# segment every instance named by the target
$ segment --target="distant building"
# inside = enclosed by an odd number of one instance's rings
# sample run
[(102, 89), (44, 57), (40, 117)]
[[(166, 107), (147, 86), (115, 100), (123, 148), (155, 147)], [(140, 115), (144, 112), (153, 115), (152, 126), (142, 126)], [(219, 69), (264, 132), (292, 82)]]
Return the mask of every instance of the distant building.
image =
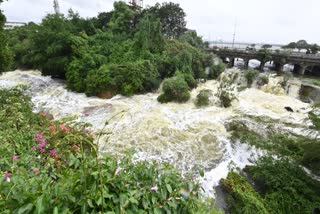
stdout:
[(27, 24), (23, 22), (6, 22), (4, 28), (4, 29), (9, 30), (13, 29), (17, 27), (25, 26)]

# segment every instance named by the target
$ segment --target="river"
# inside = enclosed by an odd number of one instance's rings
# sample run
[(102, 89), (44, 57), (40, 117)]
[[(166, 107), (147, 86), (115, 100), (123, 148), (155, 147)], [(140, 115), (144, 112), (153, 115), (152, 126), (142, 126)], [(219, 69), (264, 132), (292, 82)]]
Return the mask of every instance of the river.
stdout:
[[(271, 89), (275, 81), (269, 81), (270, 87), (266, 87), (262, 90), (251, 88), (236, 93), (237, 100), (233, 102), (232, 107), (226, 109), (216, 105), (217, 97), (211, 97), (212, 105), (204, 108), (197, 108), (194, 103), (197, 95), (201, 89), (211, 89), (214, 95), (217, 90), (219, 81), (213, 80), (200, 84), (198, 88), (191, 91), (191, 100), (184, 104), (171, 103), (161, 104), (156, 101), (161, 91), (129, 97), (116, 96), (111, 99), (102, 99), (95, 97), (87, 97), (83, 94), (71, 92), (66, 89), (65, 82), (42, 76), (39, 71), (23, 71), (18, 70), (11, 72), (7, 72), (0, 76), (0, 87), (9, 87), (19, 84), (29, 85), (35, 112), (44, 111), (51, 114), (56, 118), (60, 118), (77, 115), (79, 121), (84, 121), (93, 124), (92, 128), (98, 132), (104, 127), (105, 122), (110, 121), (103, 131), (111, 133), (98, 141), (101, 154), (110, 153), (122, 156), (126, 150), (133, 148), (136, 152), (134, 156), (140, 159), (151, 159), (170, 162), (183, 172), (200, 169), (204, 169), (205, 175), (201, 182), (208, 196), (214, 196), (213, 186), (218, 185), (219, 180), (227, 175), (230, 164), (241, 167), (251, 163), (252, 160), (264, 152), (247, 145), (238, 143), (231, 143), (229, 139), (230, 134), (225, 127), (227, 122), (237, 118), (263, 117), (282, 122), (278, 128), (298, 133), (308, 126), (308, 112), (311, 106), (297, 99), (297, 90), (299, 83), (295, 82), (288, 96), (285, 92), (275, 94)], [(290, 106), (295, 112), (289, 112), (283, 107)]]

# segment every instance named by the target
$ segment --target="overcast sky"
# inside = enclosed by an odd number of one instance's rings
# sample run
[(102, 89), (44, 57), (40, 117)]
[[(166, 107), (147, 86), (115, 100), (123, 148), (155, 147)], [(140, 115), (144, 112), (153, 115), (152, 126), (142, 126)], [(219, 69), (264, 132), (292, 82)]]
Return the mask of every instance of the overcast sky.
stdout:
[[(319, 11), (320, 7), (320, 0), (171, 0), (172, 2), (179, 3), (187, 15), (187, 27), (195, 30), (206, 39), (232, 41), (234, 29), (236, 29), (236, 41), (240, 41), (260, 43), (277, 43), (284, 44), (301, 39), (305, 39), (310, 43), (316, 43), (320, 44), (320, 15)], [(4, 2), (1, 7), (7, 17), (7, 21), (18, 21), (27, 22), (32, 21), (39, 22), (48, 13), (53, 13), (53, 0), (9, 0), (8, 2)], [(82, 17), (91, 17), (95, 16), (100, 12), (108, 11), (112, 10), (114, 0), (59, 0), (61, 12), (66, 13), (70, 7), (75, 11), (79, 12)], [(157, 2), (167, 2), (160, 0), (145, 0), (143, 5), (153, 5)]]

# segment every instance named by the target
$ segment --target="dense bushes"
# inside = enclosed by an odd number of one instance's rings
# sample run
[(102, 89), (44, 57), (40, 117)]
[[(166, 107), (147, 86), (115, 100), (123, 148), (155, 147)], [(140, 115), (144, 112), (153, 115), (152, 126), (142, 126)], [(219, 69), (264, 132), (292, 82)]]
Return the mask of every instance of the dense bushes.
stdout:
[[(55, 14), (46, 16), (40, 25), (31, 23), (26, 26), (9, 31), (10, 37), (10, 45), (15, 54), (15, 67), (26, 68), (33, 68), (41, 70), (43, 74), (66, 79), (68, 88), (77, 92), (84, 92), (88, 95), (98, 95), (107, 91), (109, 95), (122, 94), (128, 96), (138, 93), (150, 92), (159, 86), (159, 81), (182, 74), (190, 89), (197, 86), (196, 79), (216, 78), (223, 69), (220, 65), (215, 65), (211, 56), (202, 51), (205, 45), (201, 38), (197, 36), (195, 32), (185, 32), (185, 14), (179, 5), (171, 3), (155, 6), (141, 11), (133, 10), (125, 2), (115, 2), (113, 11), (106, 14), (101, 14), (95, 19), (84, 19), (70, 9), (68, 17)], [(103, 26), (96, 30), (93, 26), (99, 26), (100, 20)], [(210, 74), (204, 71), (211, 66)]]
[(142, 93), (154, 90), (159, 87), (160, 81), (158, 75), (154, 66), (148, 61), (139, 61), (132, 63), (131, 62), (123, 64), (111, 64), (103, 66), (99, 69), (90, 71), (86, 80), (86, 95), (93, 95), (98, 94), (102, 92), (109, 91), (115, 94), (119, 93), (128, 96), (138, 93)]
[(185, 102), (189, 100), (190, 96), (189, 88), (187, 83), (182, 76), (177, 76), (168, 79), (164, 81), (163, 86), (163, 94), (162, 94), (158, 97), (158, 101), (162, 103), (165, 103), (173, 101), (180, 102), (180, 103)]
[(59, 121), (48, 120), (45, 113), (36, 114), (32, 113), (32, 106), (29, 97), (25, 95), (24, 90), (17, 88), (10, 89), (0, 89), (0, 137), (1, 141), (0, 148), (1, 155), (0, 164), (0, 209), (0, 213), (120, 213), (130, 213), (134, 212), (143, 213), (217, 213), (200, 200), (200, 185), (187, 175), (184, 179), (170, 164), (159, 164), (155, 162), (132, 162), (129, 155), (124, 159), (119, 160), (108, 155), (98, 159), (97, 147), (93, 142), (93, 137), (88, 128), (89, 124), (81, 122), (75, 123), (67, 120)]
[(212, 96), (212, 91), (207, 89), (203, 90), (201, 90), (197, 96), (196, 102), (196, 106), (200, 107), (203, 106), (208, 106), (209, 104), (209, 97)]
[[(3, 72), (8, 70), (13, 62), (12, 54), (10, 50), (9, 50), (7, 37), (6, 37), (4, 29), (4, 25), (6, 21), (6, 19), (4, 15), (0, 9), (0, 74)], [(0, 5), (2, 2), (2, 0), (0, 0)]]
[(244, 75), (247, 81), (247, 86), (250, 87), (251, 87), (252, 84), (257, 77), (259, 73), (259, 71), (253, 69), (250, 69), (246, 70)]
[[(231, 213), (279, 213), (283, 214), (290, 213), (294, 214), (309, 213), (315, 213), (319, 212), (320, 206), (320, 182), (318, 182), (309, 177), (302, 169), (293, 162), (286, 159), (280, 159), (276, 160), (271, 157), (266, 157), (259, 160), (255, 166), (247, 166), (244, 171), (246, 172), (249, 179), (235, 172), (230, 172), (227, 178), (222, 180), (222, 184), (228, 193), (227, 199), (230, 204), (230, 209)], [(248, 180), (253, 181), (253, 186), (247, 181)]]

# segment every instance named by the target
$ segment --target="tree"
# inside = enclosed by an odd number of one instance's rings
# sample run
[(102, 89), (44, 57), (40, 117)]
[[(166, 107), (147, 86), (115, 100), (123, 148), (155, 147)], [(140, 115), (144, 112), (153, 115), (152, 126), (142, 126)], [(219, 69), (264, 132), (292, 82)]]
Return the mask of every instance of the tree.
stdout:
[(281, 47), (284, 49), (296, 49), (297, 48), (297, 44), (294, 42), (292, 42), (287, 45)]
[(314, 45), (309, 45), (310, 52), (313, 54), (317, 54), (319, 51), (320, 50), (320, 46), (316, 45), (318, 44), (312, 44)]
[(156, 5), (145, 10), (144, 13), (148, 13), (156, 15), (160, 20), (162, 24), (162, 31), (165, 36), (170, 39), (176, 39), (180, 37), (186, 30), (186, 23), (185, 19), (186, 15), (182, 8), (181, 8), (179, 4), (176, 4), (171, 2), (169, 3), (164, 3), (160, 6), (159, 2)]
[(97, 18), (96, 18), (93, 20), (95, 28), (105, 30), (108, 28), (108, 25), (113, 15), (113, 11), (109, 11), (111, 12), (103, 12), (98, 14)]
[(108, 26), (112, 34), (113, 34), (118, 37), (122, 38), (130, 38), (133, 34), (133, 21), (135, 16), (135, 12), (124, 2), (120, 1), (118, 2), (114, 2), (114, 10)]
[(187, 43), (194, 47), (201, 49), (203, 49), (207, 47), (207, 45), (203, 42), (202, 37), (198, 36), (196, 31), (192, 30), (188, 30), (181, 36), (179, 40)]
[(308, 49), (309, 45), (308, 44), (306, 41), (307, 40), (300, 40), (296, 43), (296, 47), (299, 51), (299, 52), (303, 49), (309, 50)]
[[(7, 38), (4, 32), (4, 25), (6, 21), (6, 18), (0, 9), (0, 73), (1, 73), (8, 70), (10, 67), (13, 61), (12, 53), (10, 51), (8, 45)], [(4, 0), (0, 0), (0, 5), (3, 1)]]
[(263, 50), (264, 49), (268, 49), (272, 47), (273, 46), (269, 44), (266, 44), (262, 45)]
[(165, 42), (164, 38), (161, 32), (161, 24), (159, 19), (154, 16), (147, 14), (142, 19), (138, 25), (137, 30), (139, 30), (135, 33), (134, 40), (134, 49), (137, 51), (143, 52), (148, 51), (151, 53), (158, 53), (160, 54), (164, 48)]
[(260, 70), (262, 70), (265, 63), (271, 60), (272, 58), (271, 51), (267, 49), (260, 49), (258, 52), (258, 59), (259, 59), (261, 63), (260, 66)]

